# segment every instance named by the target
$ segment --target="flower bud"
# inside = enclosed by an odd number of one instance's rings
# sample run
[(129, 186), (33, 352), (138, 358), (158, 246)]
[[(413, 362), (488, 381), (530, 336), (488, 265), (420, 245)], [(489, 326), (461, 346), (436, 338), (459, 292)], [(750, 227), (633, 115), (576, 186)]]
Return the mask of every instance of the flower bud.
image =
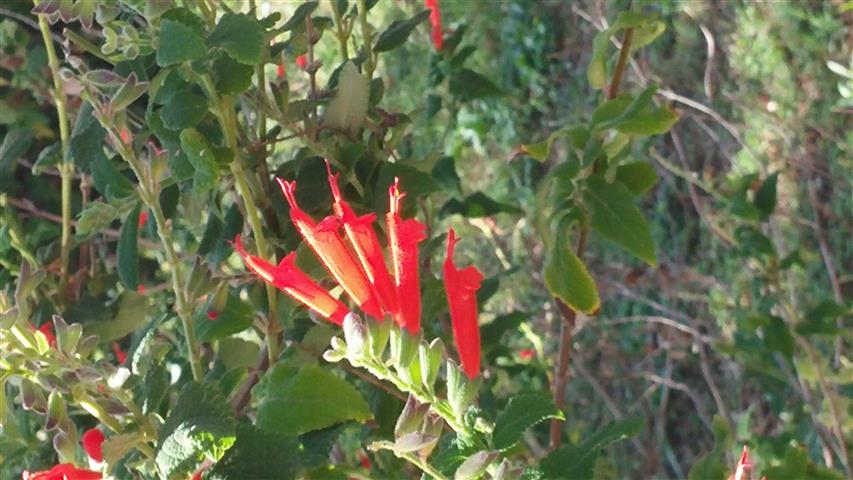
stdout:
[(421, 381), (427, 391), (432, 391), (436, 379), (440, 369), (445, 350), (444, 344), (440, 338), (436, 338), (428, 346), (421, 344), (419, 348), (419, 360), (421, 372)]
[(403, 410), (397, 420), (394, 431), (395, 438), (399, 438), (410, 433), (419, 430), (425, 416), (429, 409), (429, 404), (420, 404), (413, 395), (409, 395)]
[(47, 415), (45, 425), (45, 430), (50, 431), (57, 427), (62, 420), (66, 415), (66, 408), (65, 403), (61, 396), (58, 392), (55, 391), (50, 393), (48, 398)]
[(370, 352), (374, 358), (381, 359), (388, 344), (392, 322), (386, 318), (384, 321), (377, 321), (369, 322), (368, 326), (370, 346)]
[(454, 475), (454, 480), (473, 480), (478, 478), (482, 475), (497, 456), (497, 452), (480, 451), (467, 458), (458, 468)]
[(465, 413), (472, 403), (476, 395), (479, 382), (469, 380), (452, 360), (447, 360), (447, 396), (452, 410), (458, 419), (462, 419)]
[(54, 436), (52, 441), (53, 447), (59, 457), (61, 463), (74, 462), (76, 450), (75, 444), (67, 434), (60, 431)]
[(348, 313), (344, 319), (343, 325), (344, 335), (348, 348), (347, 347), (348, 356), (354, 358), (358, 358), (362, 356), (367, 341), (368, 331), (364, 322), (356, 315), (352, 313)]

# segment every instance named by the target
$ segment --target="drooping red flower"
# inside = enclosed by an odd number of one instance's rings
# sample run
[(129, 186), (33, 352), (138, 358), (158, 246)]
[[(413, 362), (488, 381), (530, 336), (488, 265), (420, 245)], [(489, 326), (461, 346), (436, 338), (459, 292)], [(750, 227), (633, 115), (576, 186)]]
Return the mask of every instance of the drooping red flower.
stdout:
[(50, 347), (55, 347), (56, 343), (56, 339), (54, 331), (54, 325), (51, 321), (47, 321), (39, 326), (38, 328), (33, 327), (33, 329), (39, 331), (45, 336)]
[(124, 364), (127, 356), (127, 353), (122, 350), (118, 342), (114, 341), (112, 343), (112, 349), (115, 355), (119, 365)]
[(438, 0), (425, 0), (425, 7), (430, 10), (430, 22), (432, 27), (431, 36), (434, 46), (438, 51), (442, 50), (443, 44), (443, 34), (440, 9)]
[(296, 63), (298, 67), (304, 70), (306, 69), (307, 65), (307, 59), (305, 55), (300, 55), (296, 57)]
[(281, 63), (277, 65), (277, 77), (279, 80), (283, 80), (286, 76), (286, 68), (284, 63)]
[(339, 325), (343, 324), (343, 319), (349, 312), (345, 305), (333, 297), (315, 282), (295, 264), (295, 252), (290, 253), (276, 266), (256, 256), (249, 255), (243, 247), (240, 237), (236, 236), (233, 244), (235, 249), (243, 259), (248, 268), (268, 283), (281, 290), (325, 318)]
[(338, 233), (339, 222), (336, 217), (330, 216), (317, 223), (298, 206), (295, 196), (296, 183), (277, 178), (277, 180), (290, 206), (290, 216), (297, 229), (314, 252), (337, 282), (366, 314), (378, 319), (382, 319), (382, 313), (366, 275), (347, 248)]
[(454, 248), (457, 241), (454, 230), (450, 229), (448, 233), (447, 248), (447, 254), (444, 266), (444, 283), (451, 319), (454, 337), (463, 370), (470, 379), (474, 379), (478, 375), (480, 366), (480, 342), (476, 292), (480, 287), (484, 276), (475, 266), (469, 266), (459, 270), (453, 263)]
[(56, 465), (47, 471), (41, 471), (35, 472), (23, 471), (22, 476), (22, 480), (98, 480), (102, 479), (101, 473), (85, 469), (76, 468), (73, 464), (69, 463)]
[(387, 315), (395, 315), (397, 311), (397, 303), (395, 287), (385, 261), (383, 251), (372, 225), (376, 219), (376, 214), (357, 216), (347, 202), (343, 200), (338, 184), (337, 173), (333, 175), (328, 161), (326, 161), (328, 179), (334, 200), (334, 211), (343, 227), (350, 244), (353, 248), (373, 290), (373, 294), (378, 300), (383, 311)]
[(97, 462), (103, 462), (103, 456), (102, 445), (105, 439), (105, 436), (102, 431), (97, 428), (91, 428), (84, 432), (81, 438), (81, 443), (88, 456)]
[(143, 228), (147, 222), (149, 217), (149, 215), (147, 209), (140, 211), (138, 219), (138, 226), (139, 228)]
[(530, 348), (526, 349), (523, 349), (518, 352), (519, 357), (523, 360), (528, 360), (532, 359), (535, 355), (536, 353), (534, 349), (528, 349)]
[(418, 243), (426, 238), (425, 231), (425, 225), (413, 218), (402, 220), (400, 209), (402, 198), (406, 195), (399, 189), (399, 179), (395, 178), (394, 182), (389, 188), (390, 207), (386, 219), (398, 304), (398, 310), (395, 316), (395, 321), (414, 335), (420, 328), (421, 302), (419, 272)]

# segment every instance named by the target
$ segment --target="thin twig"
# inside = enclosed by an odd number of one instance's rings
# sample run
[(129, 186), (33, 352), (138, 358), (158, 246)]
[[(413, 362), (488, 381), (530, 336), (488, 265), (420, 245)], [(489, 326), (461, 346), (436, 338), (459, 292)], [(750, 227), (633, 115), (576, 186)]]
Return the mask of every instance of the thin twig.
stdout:
[[(26, 16), (10, 10), (0, 7), (0, 15), (9, 17), (18, 21), (36, 30), (41, 30), (37, 22)], [(61, 46), (63, 42), (63, 40), (61, 36), (55, 33), (51, 32), (50, 37), (54, 42)]]

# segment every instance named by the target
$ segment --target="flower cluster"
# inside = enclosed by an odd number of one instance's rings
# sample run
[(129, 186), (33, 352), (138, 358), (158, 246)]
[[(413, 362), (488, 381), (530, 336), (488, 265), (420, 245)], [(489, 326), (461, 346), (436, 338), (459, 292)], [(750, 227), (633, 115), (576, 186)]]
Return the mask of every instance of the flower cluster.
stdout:
[[(338, 176), (332, 173), (327, 161), (328, 179), (334, 200), (334, 213), (317, 223), (297, 205), (295, 181), (277, 180), (290, 206), (290, 217), (300, 234), (333, 278), (365, 314), (382, 323), (388, 317), (413, 336), (419, 332), (421, 323), (421, 302), (418, 255), (418, 244), (426, 238), (424, 225), (414, 218), (402, 219), (401, 207), (404, 196), (397, 178), (389, 188), (390, 205), (385, 220), (391, 266), (390, 270), (374, 227), (376, 214), (357, 215), (342, 197), (338, 184)], [(451, 259), (457, 239), (452, 229), (448, 232), (447, 257), (444, 266), (444, 280), (455, 340), (464, 372), (471, 380), (478, 375), (480, 364), (480, 347), (476, 293), (484, 276), (473, 265), (458, 270)], [(238, 235), (234, 242), (235, 250), (240, 254), (248, 268), (264, 280), (305, 305), (322, 317), (340, 326), (350, 312), (347, 306), (312, 279), (295, 264), (295, 252), (289, 253), (277, 266), (246, 252)]]

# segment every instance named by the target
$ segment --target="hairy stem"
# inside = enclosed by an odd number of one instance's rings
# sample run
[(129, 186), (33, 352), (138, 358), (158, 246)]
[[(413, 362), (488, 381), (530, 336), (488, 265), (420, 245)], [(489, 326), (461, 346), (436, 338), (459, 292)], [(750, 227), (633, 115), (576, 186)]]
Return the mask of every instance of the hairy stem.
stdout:
[(63, 80), (59, 73), (59, 62), (45, 15), (39, 14), (39, 24), (48, 57), (48, 63), (51, 71), (54, 87), (53, 97), (56, 107), (60, 135), (62, 159), (58, 168), (61, 176), (61, 212), (62, 216), (61, 233), (60, 261), (61, 285), (60, 291), (64, 291), (68, 281), (69, 262), (71, 247), (71, 194), (72, 180), (74, 173), (74, 166), (68, 155), (69, 143), (69, 131)]
[(365, 0), (358, 0), (358, 12), (362, 30), (363, 44), (367, 57), (364, 64), (365, 70), (365, 75), (368, 80), (372, 79), (375, 68), (376, 68), (374, 54), (372, 49), (373, 35), (372, 28), (367, 20), (367, 8)]

